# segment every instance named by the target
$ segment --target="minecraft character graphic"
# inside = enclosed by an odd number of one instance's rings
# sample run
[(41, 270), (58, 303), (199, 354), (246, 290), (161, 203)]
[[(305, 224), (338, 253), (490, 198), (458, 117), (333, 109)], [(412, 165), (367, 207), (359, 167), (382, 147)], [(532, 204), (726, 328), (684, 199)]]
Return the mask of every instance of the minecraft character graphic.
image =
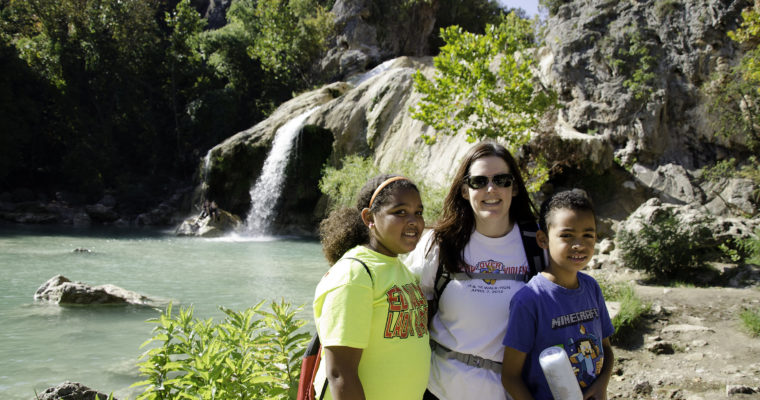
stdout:
[(593, 382), (601, 370), (603, 363), (603, 358), (599, 356), (599, 345), (594, 335), (587, 333), (584, 326), (580, 324), (580, 332), (584, 337), (575, 341), (571, 338), (569, 349), (576, 352), (569, 356), (574, 371), (581, 387), (584, 388), (588, 386), (587, 382)]

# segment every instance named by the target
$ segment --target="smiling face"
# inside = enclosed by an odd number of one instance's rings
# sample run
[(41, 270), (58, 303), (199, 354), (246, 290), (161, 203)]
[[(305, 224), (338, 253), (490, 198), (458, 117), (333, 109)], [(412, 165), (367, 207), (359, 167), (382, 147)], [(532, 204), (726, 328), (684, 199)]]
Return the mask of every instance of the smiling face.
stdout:
[[(506, 187), (497, 187), (490, 178), (488, 184), (478, 189), (473, 189), (463, 182), (461, 189), (463, 198), (469, 202), (475, 217), (475, 229), (482, 234), (491, 237), (500, 237), (508, 233), (512, 228), (514, 221), (510, 221), (509, 210), (513, 197), (517, 195), (516, 184)], [(486, 156), (473, 161), (468, 172), (468, 176), (485, 176), (492, 178), (496, 175), (513, 173), (503, 158), (495, 156)]]
[(594, 212), (586, 210), (573, 210), (569, 208), (560, 208), (551, 211), (546, 220), (548, 232), (540, 231), (536, 234), (540, 246), (549, 250), (550, 262), (549, 271), (560, 278), (574, 278), (576, 273), (585, 267), (592, 258), (596, 239)]
[(370, 231), (370, 237), (369, 248), (382, 254), (394, 257), (400, 254), (407, 253), (414, 249), (421, 236), (424, 227), (423, 210), (422, 202), (418, 191), (414, 189), (400, 189), (395, 191), (377, 212), (373, 213), (365, 208), (362, 212), (362, 217)]

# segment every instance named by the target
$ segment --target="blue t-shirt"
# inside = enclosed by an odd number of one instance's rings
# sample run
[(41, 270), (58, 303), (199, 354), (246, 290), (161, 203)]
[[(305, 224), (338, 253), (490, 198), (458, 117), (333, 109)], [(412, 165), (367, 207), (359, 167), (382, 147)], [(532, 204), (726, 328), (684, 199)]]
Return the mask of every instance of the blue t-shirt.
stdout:
[(552, 399), (552, 395), (538, 360), (541, 351), (552, 346), (558, 346), (566, 350), (582, 391), (590, 386), (601, 371), (604, 359), (602, 340), (612, 335), (614, 331), (600, 287), (591, 276), (578, 272), (579, 285), (578, 289), (567, 289), (552, 282), (540, 274), (532, 278), (529, 283), (516, 294), (511, 301), (508, 328), (502, 344), (528, 354), (522, 373), (523, 380), (536, 400)]

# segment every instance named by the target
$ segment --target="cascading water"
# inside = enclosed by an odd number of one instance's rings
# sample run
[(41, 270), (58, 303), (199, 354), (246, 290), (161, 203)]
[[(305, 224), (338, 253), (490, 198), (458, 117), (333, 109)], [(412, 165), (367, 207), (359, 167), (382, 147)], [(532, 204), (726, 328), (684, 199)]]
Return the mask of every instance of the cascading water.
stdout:
[(315, 107), (292, 119), (278, 129), (275, 134), (272, 147), (265, 161), (260, 175), (250, 191), (251, 201), (252, 206), (247, 219), (248, 232), (254, 236), (267, 236), (270, 232), (271, 223), (275, 216), (274, 212), (279, 200), (286, 176), (285, 171), (295, 139), (302, 128), (306, 119), (320, 107)]
[(392, 59), (384, 62), (378, 65), (371, 70), (364, 73), (353, 76), (346, 80), (354, 86), (357, 86), (373, 77), (377, 76), (390, 69), (391, 65), (396, 61), (396, 59)]
[(201, 172), (201, 185), (203, 196), (202, 203), (205, 199), (208, 188), (208, 174), (210, 170), (211, 156), (211, 150), (209, 150), (203, 159), (203, 164)]

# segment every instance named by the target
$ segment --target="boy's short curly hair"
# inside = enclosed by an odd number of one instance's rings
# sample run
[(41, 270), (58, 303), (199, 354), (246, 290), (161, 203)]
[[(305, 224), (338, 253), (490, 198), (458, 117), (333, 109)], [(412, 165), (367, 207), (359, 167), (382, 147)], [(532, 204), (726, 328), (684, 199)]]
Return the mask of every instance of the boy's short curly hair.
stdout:
[(404, 179), (392, 182), (386, 186), (377, 194), (371, 208), (369, 204), (374, 192), (385, 180), (399, 175), (383, 174), (370, 179), (359, 192), (356, 206), (334, 210), (319, 224), (319, 232), (323, 253), (331, 266), (340, 259), (345, 252), (358, 245), (369, 243), (369, 231), (361, 219), (361, 211), (365, 208), (370, 208), (371, 213), (377, 212), (383, 205), (387, 203), (396, 189), (412, 189), (419, 192), (415, 184), (408, 179)]
[(556, 193), (544, 201), (540, 207), (539, 216), (539, 228), (545, 232), (548, 232), (548, 222), (554, 212), (560, 209), (568, 209), (576, 211), (589, 211), (596, 217), (593, 205), (590, 199), (584, 191), (580, 189), (574, 189)]

